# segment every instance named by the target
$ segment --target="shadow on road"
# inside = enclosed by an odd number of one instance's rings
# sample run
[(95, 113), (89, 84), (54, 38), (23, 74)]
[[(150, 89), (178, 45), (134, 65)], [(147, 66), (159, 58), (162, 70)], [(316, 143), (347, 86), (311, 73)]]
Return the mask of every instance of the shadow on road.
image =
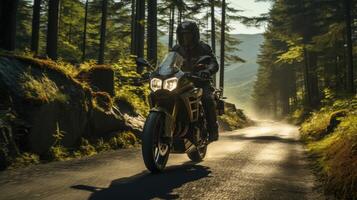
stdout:
[(86, 190), (94, 193), (88, 198), (91, 200), (132, 199), (150, 199), (154, 198), (169, 199), (178, 199), (180, 195), (172, 193), (175, 188), (179, 188), (186, 183), (198, 180), (209, 176), (211, 172), (208, 167), (206, 167), (190, 163), (188, 164), (168, 167), (162, 174), (150, 174), (146, 171), (140, 173), (131, 177), (122, 178), (112, 181), (111, 185), (107, 188), (99, 188), (94, 186), (82, 185), (77, 185), (70, 187), (75, 189)]
[(228, 138), (226, 139), (245, 141), (243, 140), (248, 140), (257, 143), (266, 143), (277, 142), (291, 144), (298, 144), (299, 142), (298, 140), (290, 138), (284, 138), (276, 136), (257, 136), (251, 137), (243, 135), (229, 135), (224, 137)]

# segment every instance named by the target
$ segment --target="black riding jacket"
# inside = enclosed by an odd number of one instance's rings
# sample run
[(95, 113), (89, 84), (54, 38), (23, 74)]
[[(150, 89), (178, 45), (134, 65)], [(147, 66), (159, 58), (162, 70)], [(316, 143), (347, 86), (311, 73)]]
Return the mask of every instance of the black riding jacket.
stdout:
[(211, 76), (218, 72), (219, 68), (219, 65), (217, 61), (216, 57), (212, 51), (211, 47), (207, 44), (201, 41), (196, 45), (195, 45), (190, 49), (186, 49), (178, 44), (174, 46), (174, 47), (170, 50), (178, 53), (182, 56), (184, 60), (183, 64), (182, 69), (185, 72), (197, 72), (196, 66), (194, 66), (200, 57), (209, 55), (211, 58), (210, 62), (205, 65), (207, 65), (205, 70), (209, 72)]

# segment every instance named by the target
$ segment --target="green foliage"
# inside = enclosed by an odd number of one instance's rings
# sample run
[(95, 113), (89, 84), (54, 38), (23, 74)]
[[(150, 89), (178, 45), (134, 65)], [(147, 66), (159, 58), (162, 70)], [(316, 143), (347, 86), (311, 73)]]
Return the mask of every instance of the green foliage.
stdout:
[(303, 47), (301, 46), (290, 46), (287, 52), (285, 52), (279, 56), (277, 62), (287, 63), (291, 64), (295, 62), (302, 62), (303, 60)]
[[(59, 57), (66, 61), (73, 63), (79, 63), (82, 61), (84, 17), (85, 17), (85, 2), (81, 0), (61, 0), (60, 9), (58, 41), (58, 51)], [(106, 47), (106, 53), (105, 57), (107, 62), (116, 62), (121, 56), (129, 54), (130, 40), (130, 5), (128, 0), (121, 1), (109, 0), (108, 5), (107, 31), (106, 38), (107, 42)], [(98, 58), (100, 21), (101, 19), (101, 0), (94, 0), (89, 2), (87, 29), (86, 40), (86, 59), (90, 60)], [(17, 14), (16, 41), (17, 49), (21, 51), (26, 51), (30, 48), (31, 36), (32, 10), (33, 1), (27, 0), (20, 0)], [(40, 46), (40, 55), (45, 55), (46, 45), (48, 6), (48, 0), (43, 0), (41, 7)]]
[(146, 99), (149, 93), (148, 85), (146, 85), (142, 88), (128, 85), (123, 85), (118, 91), (116, 98), (129, 103), (138, 113), (144, 116), (147, 116), (149, 111), (149, 107), (148, 102), (144, 99)]
[(59, 90), (56, 84), (51, 80), (44, 74), (40, 77), (39, 78), (35, 77), (28, 73), (24, 73), (22, 77), (23, 85), (22, 83), (22, 88), (24, 92), (27, 99), (35, 101), (39, 101), (43, 103), (48, 103), (56, 101), (61, 102), (63, 103), (67, 101), (68, 97)]
[(111, 147), (110, 143), (105, 142), (103, 138), (100, 138), (95, 145), (96, 151), (99, 152), (107, 151), (111, 149)]
[(116, 99), (119, 99), (128, 103), (140, 114), (147, 116), (149, 110), (149, 106), (147, 101), (147, 97), (150, 92), (148, 84), (135, 84), (141, 76), (136, 73), (136, 65), (133, 58), (126, 59), (120, 59), (117, 64), (112, 65), (115, 72), (115, 81)]
[(230, 110), (226, 108), (225, 110), (225, 114), (221, 115), (223, 116), (218, 116), (219, 125), (220, 123), (224, 128), (228, 128), (228, 131), (230, 131), (238, 129), (246, 126), (249, 125), (250, 121), (244, 115), (244, 114), (237, 111)]
[[(357, 197), (357, 193), (355, 189), (357, 185), (357, 128), (356, 97), (352, 98), (338, 99), (329, 103), (319, 111), (312, 114), (312, 115), (307, 121), (303, 123), (300, 130), (302, 139), (307, 143), (309, 153), (316, 158), (315, 166), (321, 175), (325, 184), (327, 193), (333, 193), (340, 199), (353, 199)], [(333, 95), (326, 91), (326, 99), (333, 99)]]
[(331, 112), (319, 112), (317, 113), (313, 113), (311, 117), (301, 125), (301, 130), (300, 128), (301, 134), (301, 138), (305, 141), (307, 141), (319, 139), (326, 133), (326, 130), (329, 124), (330, 124), (330, 120)]
[(92, 145), (91, 145), (87, 139), (82, 138), (81, 141), (78, 151), (78, 152), (75, 153), (75, 155), (80, 156), (78, 155), (85, 156), (91, 156), (97, 154), (96, 148)]
[(54, 139), (54, 144), (50, 147), (49, 154), (49, 158), (52, 160), (56, 161), (60, 161), (67, 160), (69, 157), (69, 153), (67, 149), (61, 145), (61, 141), (64, 137), (65, 132), (60, 130), (59, 124), (57, 121), (56, 125), (56, 129), (54, 134), (52, 135)]
[(24, 167), (35, 164), (39, 164), (40, 163), (40, 159), (38, 155), (32, 153), (24, 152), (19, 156), (14, 159), (9, 167), (10, 168), (17, 168)]
[(309, 152), (319, 157), (317, 165), (321, 170), (326, 184), (326, 190), (337, 195), (341, 199), (353, 199), (357, 197), (357, 193), (355, 189), (357, 185), (357, 114), (353, 113), (343, 119), (341, 123), (335, 131), (323, 139), (308, 144)]
[(68, 160), (69, 158), (69, 154), (68, 150), (64, 147), (60, 145), (58, 145), (50, 147), (49, 153), (50, 155), (50, 159), (54, 161), (61, 161)]
[(265, 41), (261, 48), (261, 52), (258, 58), (258, 62), (260, 66), (255, 84), (253, 96), (255, 106), (260, 114), (271, 113), (275, 117), (285, 117), (293, 114), (296, 109), (307, 111), (317, 110), (322, 106), (326, 106), (338, 99), (343, 97), (347, 91), (345, 86), (348, 79), (346, 48), (346, 30), (345, 11), (344, 1), (274, 1), (271, 9), (268, 15), (268, 21), (267, 30), (264, 35)]
[(125, 132), (124, 132), (117, 136), (119, 138), (120, 138), (124, 141), (124, 145), (122, 146), (127, 147), (133, 146), (139, 142), (138, 138), (131, 132), (127, 131)]

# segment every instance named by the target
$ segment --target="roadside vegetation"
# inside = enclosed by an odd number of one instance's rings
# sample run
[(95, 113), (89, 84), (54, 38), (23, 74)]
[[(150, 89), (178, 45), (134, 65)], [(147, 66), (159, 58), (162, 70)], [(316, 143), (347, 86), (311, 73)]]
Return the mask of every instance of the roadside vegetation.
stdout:
[[(47, 155), (44, 157), (33, 153), (25, 152), (22, 153), (13, 158), (7, 158), (10, 165), (7, 167), (10, 169), (19, 168), (29, 166), (34, 164), (47, 163), (53, 161), (62, 161), (96, 155), (99, 153), (118, 149), (122, 149), (135, 147), (139, 145), (140, 141), (133, 133), (129, 132), (124, 132), (122, 133), (118, 133), (106, 139), (102, 138), (89, 140), (82, 137), (77, 147), (73, 148), (67, 148), (57, 143), (51, 147)], [(56, 132), (53, 137), (58, 137)]]
[(244, 113), (243, 110), (237, 109), (234, 104), (228, 103), (226, 101), (225, 106), (225, 112), (222, 116), (218, 116), (218, 120), (219, 126), (221, 131), (231, 131), (250, 126), (254, 124), (254, 122), (247, 117)]
[[(113, 108), (131, 110), (132, 114), (146, 116), (148, 112), (149, 108), (146, 98), (149, 90), (147, 84), (139, 83), (140, 75), (135, 72), (136, 68), (134, 57), (119, 60), (116, 64), (107, 67), (114, 71), (114, 91), (115, 95), (112, 96), (105, 92), (94, 91), (87, 80), (80, 79), (79, 75), (84, 72), (88, 72), (93, 68), (98, 68), (94, 61), (89, 61), (77, 66), (71, 64), (63, 61), (52, 61), (33, 58), (28, 55), (10, 55), (3, 52), (0, 56), (15, 58), (40, 68), (43, 72), (39, 74), (38, 72), (32, 73), (30, 67), (28, 71), (24, 70), (19, 78), (19, 90), (24, 100), (32, 105), (44, 105), (54, 103), (58, 103), (64, 106), (68, 105), (73, 94), (64, 89), (68, 85), (57, 85), (65, 80), (71, 80), (81, 88), (92, 96), (91, 102), (83, 101), (84, 107), (92, 107), (99, 110), (104, 113), (108, 112)], [(58, 124), (56, 129), (52, 135), (54, 142), (46, 154), (38, 155), (29, 151), (21, 143), (22, 138), (19, 139), (18, 129), (21, 127), (21, 131), (27, 134), (26, 121), (17, 113), (11, 98), (3, 100), (1, 104), (0, 123), (0, 169), (24, 167), (32, 164), (45, 163), (51, 161), (60, 161), (87, 156), (91, 156), (101, 152), (106, 151), (137, 146), (140, 142), (139, 138), (132, 131), (120, 131), (108, 134), (104, 137), (90, 137), (84, 136), (79, 139), (73, 147), (64, 147), (62, 143), (63, 138), (66, 132), (61, 130)], [(55, 81), (48, 70), (54, 70), (63, 74), (63, 79)], [(4, 87), (1, 92), (3, 97), (9, 96)]]
[(357, 199), (357, 113), (357, 96), (350, 98), (345, 98), (331, 99), (318, 111), (313, 113), (306, 121), (301, 124), (301, 138), (306, 143), (309, 154), (313, 160), (316, 172), (319, 174), (326, 186), (326, 192), (334, 194), (340, 199)]
[(349, 0), (343, 1), (273, 1), (270, 12), (255, 21), (267, 19), (267, 29), (264, 35), (265, 40), (262, 46), (258, 61), (259, 67), (254, 89), (253, 98), (257, 113), (279, 119), (288, 119), (293, 123), (301, 125), (301, 139), (306, 143), (308, 151), (312, 156), (316, 171), (320, 174), (328, 192), (335, 194), (340, 199), (357, 199), (357, 152), (356, 87), (356, 75), (355, 71), (357, 54), (356, 31), (353, 13), (357, 12), (357, 4)]

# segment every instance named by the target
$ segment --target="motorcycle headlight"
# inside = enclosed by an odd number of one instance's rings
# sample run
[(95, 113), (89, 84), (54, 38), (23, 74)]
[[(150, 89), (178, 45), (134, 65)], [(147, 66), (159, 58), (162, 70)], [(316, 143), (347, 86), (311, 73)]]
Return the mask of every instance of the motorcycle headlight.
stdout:
[(178, 78), (174, 77), (169, 79), (168, 79), (164, 81), (163, 88), (163, 89), (167, 90), (172, 91), (177, 88), (178, 82)]
[(154, 79), (151, 79), (150, 83), (150, 87), (154, 92), (162, 88), (162, 80), (161, 80), (157, 78), (152, 78)]

